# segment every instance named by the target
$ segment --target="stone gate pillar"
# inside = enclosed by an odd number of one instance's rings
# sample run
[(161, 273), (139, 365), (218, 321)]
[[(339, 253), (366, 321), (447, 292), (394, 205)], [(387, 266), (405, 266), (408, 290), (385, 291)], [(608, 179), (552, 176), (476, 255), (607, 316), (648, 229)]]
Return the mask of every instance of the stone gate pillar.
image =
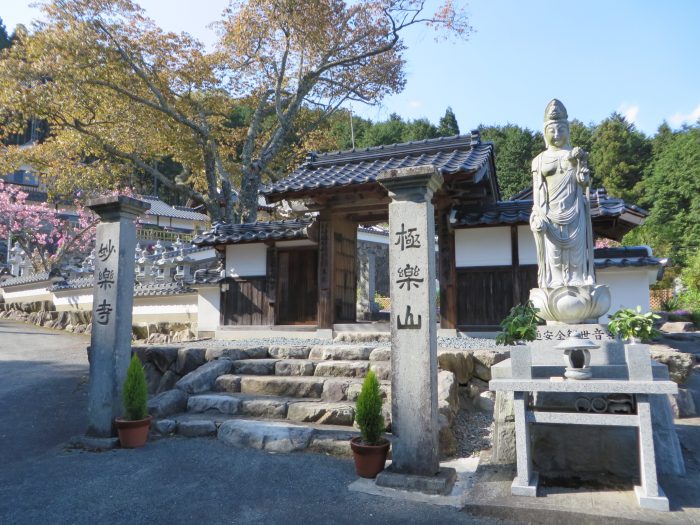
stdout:
[(389, 207), (390, 238), (391, 342), (392, 382), (392, 432), (394, 436), (391, 467), (378, 476), (376, 484), (426, 492), (443, 493), (450, 488), (455, 471), (439, 470), (439, 437), (437, 385), (437, 340), (435, 274), (435, 232), (433, 194), (442, 186), (443, 178), (432, 165), (384, 171), (377, 179), (387, 190), (391, 199)]
[(120, 416), (122, 409), (121, 390), (131, 356), (132, 313), (134, 284), (135, 219), (150, 208), (150, 204), (125, 196), (115, 196), (91, 200), (88, 205), (100, 218), (96, 238), (91, 341), (89, 356), (90, 365), (87, 434), (96, 437), (109, 437), (113, 435), (114, 418)]

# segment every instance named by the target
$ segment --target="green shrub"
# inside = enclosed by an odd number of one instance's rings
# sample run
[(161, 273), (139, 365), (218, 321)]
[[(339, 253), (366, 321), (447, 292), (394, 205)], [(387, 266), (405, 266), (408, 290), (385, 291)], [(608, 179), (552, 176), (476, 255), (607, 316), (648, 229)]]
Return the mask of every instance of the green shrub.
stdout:
[(496, 345), (513, 345), (522, 342), (535, 340), (537, 337), (537, 326), (541, 321), (537, 314), (540, 311), (534, 306), (531, 300), (524, 304), (515, 306), (510, 310), (509, 314), (500, 324), (503, 331), (496, 336)]
[(673, 296), (661, 302), (661, 310), (667, 312), (672, 312), (681, 308), (681, 299), (677, 296)]
[(124, 417), (128, 420), (138, 420), (145, 419), (148, 415), (147, 403), (148, 397), (147, 387), (144, 370), (137, 356), (133, 354), (123, 386), (122, 397), (124, 408)]
[(644, 342), (649, 340), (659, 334), (653, 327), (655, 320), (661, 317), (651, 312), (644, 314), (641, 313), (641, 308), (639, 305), (636, 310), (625, 308), (619, 310), (609, 316), (610, 320), (608, 327), (609, 331), (623, 340), (628, 340), (632, 337), (636, 338)]
[(382, 434), (385, 429), (385, 423), (382, 414), (382, 402), (378, 378), (373, 371), (369, 371), (364, 380), (361, 391), (356, 402), (356, 414), (355, 418), (360, 430), (364, 444), (373, 445), (378, 445), (383, 441)]

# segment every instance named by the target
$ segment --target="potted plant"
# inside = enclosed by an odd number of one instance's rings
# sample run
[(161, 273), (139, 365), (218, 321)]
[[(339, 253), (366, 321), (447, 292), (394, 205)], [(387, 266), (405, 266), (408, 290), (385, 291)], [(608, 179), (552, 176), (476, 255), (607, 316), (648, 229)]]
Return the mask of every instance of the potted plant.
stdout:
[(539, 311), (533, 304), (531, 300), (527, 302), (528, 303), (515, 306), (511, 309), (508, 315), (500, 324), (503, 331), (496, 336), (496, 345), (514, 345), (529, 341), (534, 341), (537, 337), (537, 327), (541, 320), (537, 315)]
[(144, 371), (138, 357), (134, 354), (131, 360), (123, 386), (122, 397), (124, 408), (124, 417), (115, 419), (120, 443), (123, 448), (137, 448), (145, 445), (150, 427), (151, 417), (148, 413), (147, 404), (148, 397), (147, 386)]
[(351, 440), (351, 447), (358, 476), (366, 478), (375, 478), (384, 468), (390, 444), (388, 440), (382, 436), (385, 429), (385, 423), (382, 414), (382, 402), (378, 378), (373, 371), (369, 371), (364, 380), (362, 388), (356, 402), (356, 421), (360, 429), (361, 435)]
[(641, 307), (638, 305), (636, 311), (629, 308), (623, 308), (615, 312), (609, 316), (610, 320), (608, 327), (609, 331), (624, 341), (634, 343), (639, 341), (644, 342), (648, 341), (659, 333), (654, 329), (654, 320), (661, 318), (652, 312), (641, 314)]

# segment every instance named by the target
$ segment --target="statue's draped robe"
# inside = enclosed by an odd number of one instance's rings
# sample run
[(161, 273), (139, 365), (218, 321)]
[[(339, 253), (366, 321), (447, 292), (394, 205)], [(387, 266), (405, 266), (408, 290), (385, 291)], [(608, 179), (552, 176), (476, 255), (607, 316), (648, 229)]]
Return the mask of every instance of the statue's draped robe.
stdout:
[(592, 237), (589, 206), (581, 186), (577, 183), (576, 168), (567, 161), (560, 158), (554, 173), (545, 176), (542, 172), (544, 153), (540, 153), (533, 163), (533, 209), (531, 224), (538, 216), (544, 225), (544, 231), (534, 231), (538, 261), (538, 287), (543, 288), (554, 288), (562, 286), (591, 284), (595, 282), (593, 266), (593, 251), (590, 245)]

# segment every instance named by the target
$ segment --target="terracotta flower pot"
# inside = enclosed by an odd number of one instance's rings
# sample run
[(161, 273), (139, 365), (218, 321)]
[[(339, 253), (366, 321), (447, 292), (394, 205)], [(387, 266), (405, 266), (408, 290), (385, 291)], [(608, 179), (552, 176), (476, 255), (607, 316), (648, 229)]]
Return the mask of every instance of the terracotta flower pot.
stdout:
[(351, 439), (351, 447), (358, 476), (365, 478), (375, 478), (384, 468), (390, 445), (390, 441), (386, 440), (381, 445), (366, 445), (361, 443), (361, 437), (356, 437)]
[(117, 428), (120, 444), (122, 448), (136, 448), (144, 446), (147, 440), (152, 417), (150, 415), (146, 418), (141, 420), (129, 420), (118, 418), (115, 420)]

